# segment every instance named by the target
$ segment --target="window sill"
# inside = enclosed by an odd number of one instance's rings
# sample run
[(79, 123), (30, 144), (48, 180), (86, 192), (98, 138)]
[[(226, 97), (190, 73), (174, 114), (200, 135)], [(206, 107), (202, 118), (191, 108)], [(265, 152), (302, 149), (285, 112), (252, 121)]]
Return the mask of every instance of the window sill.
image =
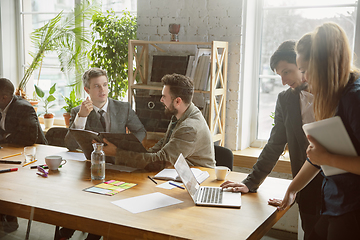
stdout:
[[(234, 166), (241, 167), (252, 168), (253, 166), (256, 162), (262, 150), (263, 149), (250, 147), (243, 150), (237, 151), (233, 151), (234, 157)], [(291, 174), (291, 168), (289, 154), (287, 150), (284, 155), (285, 156), (280, 156), (279, 160), (278, 161), (273, 170), (274, 172), (287, 173)]]
[[(57, 128), (58, 126), (65, 127), (67, 126), (65, 126), (65, 122), (64, 118), (55, 118), (54, 121), (54, 127), (56, 124)], [(44, 124), (44, 118), (42, 117), (38, 117), (40, 124)]]

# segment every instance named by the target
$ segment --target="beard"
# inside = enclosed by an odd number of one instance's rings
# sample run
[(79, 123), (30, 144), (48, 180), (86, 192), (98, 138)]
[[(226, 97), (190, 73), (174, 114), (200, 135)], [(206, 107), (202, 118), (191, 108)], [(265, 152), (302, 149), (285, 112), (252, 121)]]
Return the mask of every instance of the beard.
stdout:
[(164, 107), (165, 105), (165, 111), (164, 111), (167, 116), (170, 116), (175, 115), (179, 112), (178, 111), (175, 107), (174, 108), (173, 101), (169, 106), (168, 108), (165, 104)]

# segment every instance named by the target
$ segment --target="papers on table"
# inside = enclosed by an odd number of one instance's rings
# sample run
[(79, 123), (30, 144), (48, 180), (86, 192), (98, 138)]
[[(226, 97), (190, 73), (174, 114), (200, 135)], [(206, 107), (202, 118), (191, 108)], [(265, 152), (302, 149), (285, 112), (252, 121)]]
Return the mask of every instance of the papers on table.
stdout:
[(113, 201), (112, 203), (124, 209), (133, 213), (138, 213), (147, 211), (177, 204), (184, 202), (166, 195), (159, 192), (155, 192), (157, 193), (153, 193), (135, 197), (125, 199), (116, 201)]
[(37, 148), (36, 153), (36, 159), (42, 161), (44, 160), (46, 156), (54, 155), (58, 155), (62, 157), (63, 159), (70, 160), (85, 161), (86, 159), (84, 154), (79, 152), (69, 152), (67, 148), (53, 146), (45, 145), (39, 145), (35, 148)]
[(58, 154), (56, 154), (62, 156), (63, 159), (70, 160), (82, 161), (86, 161), (86, 157), (85, 157), (84, 153), (78, 152), (61, 152)]
[(177, 187), (175, 186), (170, 184), (170, 182), (171, 182), (179, 186), (183, 186), (183, 183), (175, 182), (171, 181), (167, 181), (167, 182), (160, 184), (159, 183), (156, 187), (162, 188), (165, 189), (172, 189)]
[(116, 170), (122, 172), (132, 172), (136, 170), (137, 170), (137, 168), (129, 167), (130, 166), (117, 165), (109, 163), (106, 163), (105, 168), (108, 169)]

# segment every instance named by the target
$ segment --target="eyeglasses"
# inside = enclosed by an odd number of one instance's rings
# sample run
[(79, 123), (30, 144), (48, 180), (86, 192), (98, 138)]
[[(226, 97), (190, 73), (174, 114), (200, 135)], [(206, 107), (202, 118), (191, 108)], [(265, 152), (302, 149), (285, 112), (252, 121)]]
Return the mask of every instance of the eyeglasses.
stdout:
[(41, 166), (37, 166), (37, 168), (39, 172), (37, 172), (37, 174), (43, 177), (47, 178), (48, 176), (48, 172), (44, 170)]

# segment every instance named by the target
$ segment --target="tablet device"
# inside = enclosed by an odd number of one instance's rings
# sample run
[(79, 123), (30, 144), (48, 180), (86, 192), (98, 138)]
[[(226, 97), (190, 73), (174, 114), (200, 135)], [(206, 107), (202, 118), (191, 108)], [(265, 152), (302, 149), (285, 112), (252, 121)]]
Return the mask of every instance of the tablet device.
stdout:
[[(357, 153), (354, 147), (343, 123), (339, 116), (334, 117), (318, 121), (303, 125), (303, 129), (306, 135), (310, 135), (314, 138), (331, 153), (336, 154), (348, 156), (357, 156)], [(328, 176), (345, 173), (348, 171), (325, 165), (322, 165), (321, 167), (325, 175)]]

